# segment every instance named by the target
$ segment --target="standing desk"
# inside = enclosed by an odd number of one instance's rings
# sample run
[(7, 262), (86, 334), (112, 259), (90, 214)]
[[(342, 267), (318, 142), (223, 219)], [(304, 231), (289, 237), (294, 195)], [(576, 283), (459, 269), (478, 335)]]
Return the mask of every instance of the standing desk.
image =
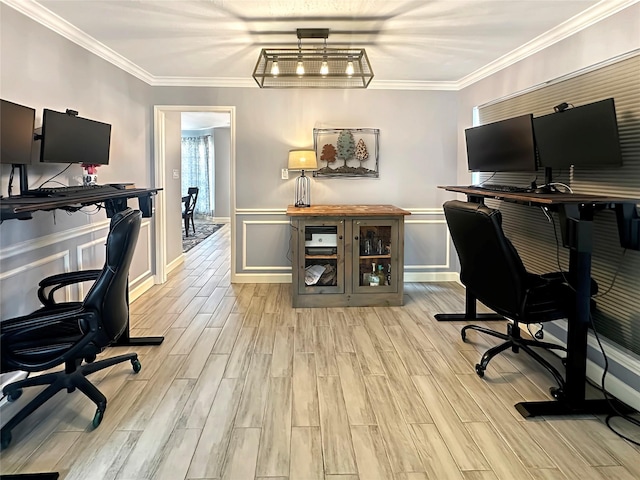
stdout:
[[(48, 197), (18, 196), (4, 197), (0, 199), (0, 217), (2, 221), (13, 219), (27, 220), (32, 218), (32, 213), (38, 211), (48, 211), (58, 209), (63, 209), (69, 211), (76, 211), (83, 206), (105, 203), (108, 218), (127, 208), (127, 199), (137, 198), (143, 217), (151, 217), (153, 213), (152, 198), (162, 188), (128, 188), (115, 191), (101, 192), (91, 190), (69, 193), (64, 196)], [(161, 336), (149, 337), (131, 337), (128, 322), (125, 331), (113, 345), (120, 346), (159, 345), (165, 339)]]
[[(591, 269), (593, 238), (593, 218), (596, 211), (612, 209), (616, 212), (621, 247), (640, 250), (640, 220), (636, 207), (640, 200), (606, 196), (561, 193), (549, 194), (498, 192), (471, 186), (438, 186), (448, 191), (465, 194), (470, 202), (484, 203), (485, 197), (535, 207), (545, 207), (559, 214), (563, 246), (570, 249), (569, 274), (575, 281), (575, 318), (569, 319), (567, 330), (567, 348), (565, 390), (558, 400), (517, 403), (515, 408), (525, 417), (544, 415), (593, 414), (610, 412), (610, 404), (605, 400), (586, 400), (586, 368), (588, 331), (591, 316), (590, 305)], [(455, 320), (473, 321), (502, 318), (493, 314), (476, 314), (476, 298), (466, 289), (465, 314), (437, 314), (436, 319), (440, 321)], [(627, 410), (621, 403), (618, 409)]]

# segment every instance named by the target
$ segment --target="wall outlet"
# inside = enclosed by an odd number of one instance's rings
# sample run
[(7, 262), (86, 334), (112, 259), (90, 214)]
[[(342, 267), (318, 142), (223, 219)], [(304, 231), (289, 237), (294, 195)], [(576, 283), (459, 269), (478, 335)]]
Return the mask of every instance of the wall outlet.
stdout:
[(288, 169), (284, 168), (281, 171), (281, 179), (285, 180), (289, 178), (289, 176)]

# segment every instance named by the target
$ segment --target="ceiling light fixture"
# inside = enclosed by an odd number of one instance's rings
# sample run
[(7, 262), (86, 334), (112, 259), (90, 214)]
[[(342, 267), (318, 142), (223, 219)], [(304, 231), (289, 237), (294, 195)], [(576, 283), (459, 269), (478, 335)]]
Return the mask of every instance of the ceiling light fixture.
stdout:
[[(329, 35), (329, 29), (305, 28), (297, 30), (298, 48), (266, 48), (261, 50), (253, 75), (260, 88), (367, 88), (374, 76), (366, 52), (364, 48), (338, 47), (327, 47), (327, 39)], [(302, 39), (324, 39), (324, 44), (320, 46), (303, 48)]]

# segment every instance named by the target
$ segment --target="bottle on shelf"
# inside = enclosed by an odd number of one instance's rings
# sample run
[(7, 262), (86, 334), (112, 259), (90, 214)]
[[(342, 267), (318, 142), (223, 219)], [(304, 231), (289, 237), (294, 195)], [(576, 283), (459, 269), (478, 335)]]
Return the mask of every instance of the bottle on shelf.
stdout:
[(384, 286), (386, 283), (386, 278), (384, 270), (384, 267), (381, 262), (378, 266), (378, 270), (379, 284), (380, 286)]
[(372, 286), (379, 286), (380, 284), (380, 278), (376, 272), (376, 264), (372, 262), (372, 272), (369, 278), (369, 285)]
[(386, 281), (387, 285), (391, 285), (391, 265), (390, 262), (387, 266), (387, 272)]

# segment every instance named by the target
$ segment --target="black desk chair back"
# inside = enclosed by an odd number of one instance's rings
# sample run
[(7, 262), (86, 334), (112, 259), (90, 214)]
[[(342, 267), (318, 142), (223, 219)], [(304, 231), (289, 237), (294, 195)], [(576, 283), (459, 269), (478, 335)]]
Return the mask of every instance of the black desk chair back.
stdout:
[(482, 377), (489, 362), (495, 355), (510, 348), (516, 353), (521, 349), (530, 355), (550, 372), (559, 384), (560, 389), (553, 389), (552, 393), (557, 396), (561, 395), (564, 382), (562, 375), (550, 363), (530, 347), (540, 347), (548, 349), (567, 350), (562, 346), (521, 337), (519, 324), (539, 323), (572, 316), (573, 291), (564, 281), (562, 274), (556, 273), (537, 275), (527, 272), (517, 251), (504, 234), (502, 227), (502, 217), (499, 210), (492, 209), (480, 204), (457, 201), (449, 201), (444, 204), (444, 210), (451, 236), (459, 257), (461, 266), (461, 282), (478, 300), (501, 315), (513, 321), (508, 327), (506, 334), (475, 325), (469, 325), (462, 328), (462, 338), (466, 341), (466, 332), (471, 329), (505, 340), (505, 342), (488, 350), (476, 366), (476, 373)]
[(199, 187), (190, 187), (188, 190), (188, 195), (181, 198), (184, 205), (184, 210), (182, 216), (184, 222), (185, 230), (185, 234), (188, 238), (189, 234), (189, 223), (191, 223), (193, 230), (194, 236), (195, 234), (194, 213), (199, 191)]
[[(127, 326), (129, 319), (128, 292), (128, 273), (138, 237), (141, 220), (141, 211), (128, 209), (113, 216), (106, 246), (106, 260), (102, 270), (73, 272), (52, 276), (41, 281), (38, 296), (43, 304), (42, 308), (28, 315), (3, 321), (0, 339), (2, 372), (20, 370), (31, 372), (41, 372), (65, 364), (65, 370), (28, 378), (5, 386), (3, 390), (9, 401), (15, 401), (21, 394), (23, 388), (38, 385), (49, 385), (3, 426), (0, 435), (2, 448), (6, 448), (11, 441), (11, 430), (61, 389), (71, 392), (77, 388), (98, 405), (93, 421), (94, 428), (99, 425), (105, 412), (107, 399), (85, 376), (89, 374), (124, 361), (131, 361), (135, 373), (142, 368), (135, 352), (94, 362), (96, 355), (120, 337)], [(95, 281), (83, 301), (59, 303), (54, 299), (54, 293), (65, 286), (88, 281)]]

